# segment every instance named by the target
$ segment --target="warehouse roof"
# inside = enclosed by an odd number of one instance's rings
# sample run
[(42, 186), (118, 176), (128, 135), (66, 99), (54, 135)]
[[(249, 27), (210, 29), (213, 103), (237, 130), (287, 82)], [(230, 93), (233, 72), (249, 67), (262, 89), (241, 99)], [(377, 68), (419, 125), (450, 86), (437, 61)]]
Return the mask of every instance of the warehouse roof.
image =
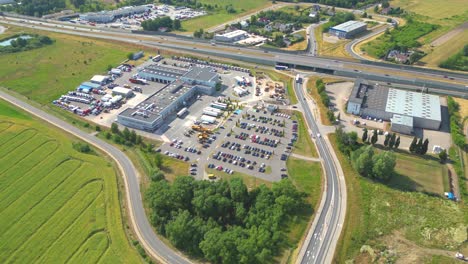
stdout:
[(389, 88), (388, 97), (386, 106), (385, 111), (397, 114), (434, 120), (441, 121), (441, 111), (440, 100), (438, 96), (427, 94)]
[(363, 22), (352, 20), (351, 20), (333, 27), (331, 29), (339, 31), (348, 32), (350, 32), (358, 28), (365, 26), (367, 26), (367, 24)]
[(360, 79), (356, 79), (353, 89), (349, 98), (348, 101), (351, 102), (355, 103), (362, 104), (363, 100), (366, 95), (368, 84), (365, 80)]
[(178, 80), (164, 87), (145, 100), (139, 104), (134, 108), (128, 108), (119, 115), (130, 117), (138, 120), (142, 120), (147, 122), (151, 122), (159, 118), (162, 111), (184, 94), (195, 86), (188, 85), (183, 82)]
[(109, 76), (99, 75), (94, 75), (91, 79), (92, 82), (96, 82), (101, 83), (107, 81), (108, 77)]
[(81, 83), (80, 87), (84, 86), (89, 87), (96, 89), (100, 89), (101, 87), (101, 85), (89, 82), (85, 82)]
[(222, 36), (228, 38), (234, 38), (240, 36), (241, 36), (247, 33), (246, 31), (242, 30), (236, 30), (234, 31), (229, 32), (222, 34), (217, 34), (217, 36)]
[(164, 76), (171, 77), (176, 79), (183, 75), (187, 73), (187, 70), (177, 69), (169, 67), (157, 65), (158, 64), (154, 64), (146, 67), (142, 70), (142, 72)]
[(413, 127), (413, 117), (409, 116), (400, 115), (396, 114), (395, 113), (391, 119), (392, 126), (394, 124), (405, 125), (403, 126)]
[(219, 76), (218, 75), (215, 71), (214, 73), (213, 68), (196, 66), (191, 68), (183, 77), (186, 79), (196, 80), (201, 81), (211, 81)]
[(114, 87), (112, 90), (113, 92), (121, 94), (128, 94), (132, 93), (132, 90), (130, 89), (125, 88), (117, 86), (118, 87)]

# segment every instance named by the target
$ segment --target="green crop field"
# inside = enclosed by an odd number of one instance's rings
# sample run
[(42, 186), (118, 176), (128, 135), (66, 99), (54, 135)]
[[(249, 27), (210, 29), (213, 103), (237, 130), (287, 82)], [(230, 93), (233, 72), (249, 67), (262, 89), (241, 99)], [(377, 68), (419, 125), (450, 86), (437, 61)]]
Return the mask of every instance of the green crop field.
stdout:
[[(192, 32), (199, 29), (203, 29), (205, 30), (217, 25), (227, 22), (236, 18), (266, 7), (272, 3), (267, 0), (254, 0), (256, 1), (242, 0), (233, 1), (227, 0), (199, 0), (200, 3), (205, 4), (218, 5), (220, 8), (220, 10), (216, 10), (208, 13), (207, 15), (192, 19), (184, 21), (182, 21), (182, 26), (183, 30), (188, 32)], [(232, 4), (233, 8), (238, 12), (235, 13), (229, 13), (225, 11), (224, 6)]]
[(436, 19), (448, 18), (453, 16), (462, 15), (468, 11), (468, 7), (465, 0), (448, 0), (444, 1), (430, 0), (393, 0), (390, 2), (391, 6), (398, 6), (404, 9), (418, 14)]
[[(8, 54), (3, 54), (0, 58), (0, 82), (2, 86), (7, 87), (42, 104), (46, 104), (56, 99), (61, 95), (68, 91), (73, 90), (81, 83), (89, 79), (95, 74), (104, 73), (109, 65), (117, 66), (121, 62), (126, 59), (126, 55), (133, 50), (126, 46), (67, 35), (41, 32), (36, 30), (24, 29), (24, 33), (31, 32), (46, 35), (54, 39), (55, 43), (46, 47), (18, 53)], [(8, 29), (7, 33), (16, 32), (20, 31), (18, 28)]]
[(0, 101), (0, 214), (0, 263), (62, 263), (66, 262), (79, 263), (140, 263), (141, 259), (129, 242), (125, 234), (120, 206), (116, 173), (108, 160), (96, 155), (79, 153), (73, 149), (72, 142), (77, 140), (43, 123), (12, 107), (4, 101)]

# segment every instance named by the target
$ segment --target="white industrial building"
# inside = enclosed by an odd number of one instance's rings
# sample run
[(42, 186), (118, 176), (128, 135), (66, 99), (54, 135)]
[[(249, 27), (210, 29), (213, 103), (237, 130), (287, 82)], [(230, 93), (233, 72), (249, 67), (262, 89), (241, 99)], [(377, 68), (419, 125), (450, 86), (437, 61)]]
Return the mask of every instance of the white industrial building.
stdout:
[(237, 30), (229, 32), (222, 34), (217, 34), (213, 37), (216, 41), (227, 42), (235, 42), (244, 39), (248, 38), (248, 34), (246, 31), (242, 30)]
[(391, 121), (393, 131), (406, 134), (412, 134), (415, 128), (438, 130), (442, 122), (440, 98), (435, 95), (396, 89), (379, 85), (369, 85), (365, 80), (357, 79), (347, 103), (347, 112), (355, 115), (359, 115), (365, 118), (380, 119), (387, 121)]
[(351, 20), (333, 27), (329, 29), (329, 34), (334, 35), (340, 38), (350, 38), (361, 32), (365, 31), (367, 28), (367, 24), (363, 22)]
[[(210, 95), (214, 93), (216, 84), (220, 82), (218, 74), (207, 67), (193, 67), (188, 70), (182, 70), (155, 65), (151, 65), (138, 73), (139, 77), (152, 81), (167, 83), (167, 85), (133, 108), (129, 108), (125, 110), (118, 115), (118, 122), (126, 126), (148, 131), (153, 131), (160, 127), (166, 119), (181, 109), (187, 106), (188, 102), (198, 94), (206, 94)], [(212, 116), (219, 116), (221, 111), (213, 107), (209, 107), (203, 111)]]
[(126, 16), (143, 13), (151, 9), (151, 8), (145, 5), (141, 5), (143, 6), (133, 6), (123, 7), (115, 10), (109, 11), (92, 12), (81, 14), (80, 15), (80, 20), (82, 20), (90, 22), (103, 23), (109, 23), (113, 21), (114, 19)]

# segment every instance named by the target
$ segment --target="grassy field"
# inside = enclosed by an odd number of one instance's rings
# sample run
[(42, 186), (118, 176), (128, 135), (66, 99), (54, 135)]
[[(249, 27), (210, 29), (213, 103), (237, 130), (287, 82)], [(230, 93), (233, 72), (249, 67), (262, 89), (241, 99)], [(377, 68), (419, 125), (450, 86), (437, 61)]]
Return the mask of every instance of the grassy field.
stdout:
[(292, 220), (288, 228), (289, 248), (282, 256), (280, 263), (295, 263), (295, 258), (297, 254), (299, 242), (306, 236), (307, 227), (312, 220), (312, 216), (318, 206), (321, 194), (322, 180), (322, 168), (320, 163), (316, 162), (312, 162), (290, 157), (287, 162), (288, 174), (290, 179), (298, 189), (306, 193), (307, 195), (307, 201), (312, 207), (306, 210), (305, 210), (303, 215)]
[(435, 19), (442, 19), (454, 16), (464, 15), (468, 10), (465, 0), (448, 0), (443, 2), (435, 0), (391, 0), (391, 6), (398, 6), (406, 10)]
[(287, 50), (293, 50), (302, 51), (307, 49), (307, 45), (308, 43), (307, 39), (306, 32), (305, 30), (300, 30), (302, 31), (296, 32), (296, 34), (300, 34), (304, 39), (305, 40), (296, 43), (286, 48), (283, 49)]
[(319, 55), (335, 57), (337, 57), (354, 58), (349, 54), (348, 54), (345, 48), (346, 44), (350, 41), (348, 40), (343, 40), (341, 39), (336, 41), (336, 43), (332, 43), (324, 40), (324, 33), (322, 33), (322, 31), (323, 25), (318, 27), (317, 27), (314, 32), (316, 41), (317, 43), (317, 51)]
[(448, 173), (447, 168), (435, 159), (431, 159), (429, 158), (425, 159), (416, 156), (403, 153), (397, 153), (397, 160), (396, 171), (398, 175), (389, 182), (389, 185), (395, 188), (403, 190), (424, 192), (443, 196), (444, 191), (449, 191), (448, 180)]
[[(248, 14), (257, 10), (259, 10), (271, 5), (271, 2), (267, 0), (258, 0), (254, 1), (242, 0), (235, 1), (225, 0), (199, 0), (200, 3), (205, 4), (217, 5), (223, 10), (217, 10), (212, 12), (207, 15), (192, 19), (184, 21), (182, 21), (182, 27), (184, 31), (189, 32), (194, 32), (195, 30), (202, 29), (206, 30), (212, 27), (229, 21)], [(224, 7), (231, 4), (237, 12), (230, 14), (226, 12)]]
[(130, 244), (125, 234), (120, 206), (116, 172), (109, 161), (99, 156), (80, 153), (72, 149), (72, 142), (78, 140), (53, 128), (27, 116), (27, 114), (15, 109), (4, 101), (0, 101), (0, 209), (2, 216), (0, 220), (0, 261), (4, 263), (15, 262), (20, 263), (43, 262), (87, 262), (138, 263), (143, 262)]
[[(12, 54), (5, 54), (0, 57), (0, 82), (2, 86), (7, 87), (42, 104), (46, 104), (57, 98), (61, 95), (70, 90), (74, 90), (80, 83), (89, 79), (95, 74), (104, 73), (109, 65), (115, 66), (119, 63), (126, 59), (126, 54), (132, 51), (129, 47), (116, 44), (92, 40), (69, 35), (63, 35), (51, 33), (44, 33), (45, 34), (56, 40), (54, 44), (38, 49)], [(42, 32), (33, 31), (25, 28), (25, 33), (32, 32), (43, 34)], [(8, 33), (18, 31), (17, 29), (7, 31)]]
[(463, 32), (456, 35), (446, 42), (439, 46), (434, 48), (430, 48), (432, 52), (426, 56), (421, 59), (421, 62), (425, 63), (426, 65), (431, 66), (437, 67), (439, 63), (445, 60), (450, 56), (462, 50), (464, 45), (468, 44), (468, 30), (464, 30)]
[(304, 120), (303, 114), (299, 111), (295, 111), (294, 114), (294, 119), (298, 121), (299, 126), (298, 133), (298, 139), (294, 147), (293, 153), (304, 156), (309, 157), (318, 157), (318, 154), (314, 144), (308, 132), (308, 128)]
[[(356, 263), (368, 262), (369, 256), (365, 253), (359, 253), (362, 245), (369, 245), (380, 257), (379, 263), (385, 263), (386, 257), (393, 255), (387, 250), (392, 249), (401, 263), (421, 263), (434, 255), (440, 255), (440, 251), (450, 250), (450, 254), (461, 247), (467, 236), (466, 225), (468, 224), (467, 209), (463, 203), (456, 204), (446, 199), (425, 194), (418, 192), (402, 191), (389, 185), (370, 181), (360, 176), (354, 171), (349, 162), (339, 151), (335, 144), (333, 144), (343, 169), (346, 180), (348, 197), (347, 214), (343, 231), (335, 255), (335, 263), (343, 263), (347, 260), (354, 259)], [(399, 237), (410, 242), (405, 244), (399, 243)], [(336, 142), (335, 135), (330, 135), (331, 141)]]

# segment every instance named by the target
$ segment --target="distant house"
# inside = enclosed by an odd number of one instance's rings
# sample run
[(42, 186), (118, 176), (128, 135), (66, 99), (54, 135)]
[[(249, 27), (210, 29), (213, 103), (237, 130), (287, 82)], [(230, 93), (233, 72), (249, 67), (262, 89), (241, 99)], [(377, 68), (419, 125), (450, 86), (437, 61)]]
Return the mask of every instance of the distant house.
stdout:
[(312, 10), (316, 11), (320, 11), (321, 9), (321, 7), (319, 5), (315, 4), (312, 6)]
[(264, 17), (261, 17), (260, 19), (259, 17), (257, 21), (260, 23), (265, 24), (269, 24), (270, 22), (270, 20)]
[(242, 21), (240, 23), (242, 29), (246, 28), (250, 25), (249, 24), (246, 20)]
[(391, 9), (390, 7), (386, 7), (388, 8), (383, 8), (380, 12), (380, 14), (384, 15), (388, 15)]
[(395, 62), (402, 63), (407, 63), (412, 53), (413, 52), (401, 52), (397, 50), (392, 50), (388, 53), (387, 58), (387, 60), (394, 60)]
[(264, 26), (264, 29), (269, 32), (270, 32), (274, 29), (273, 28), (272, 24), (268, 24)]
[(316, 11), (311, 11), (309, 15), (309, 17), (316, 18), (318, 16), (318, 12)]

